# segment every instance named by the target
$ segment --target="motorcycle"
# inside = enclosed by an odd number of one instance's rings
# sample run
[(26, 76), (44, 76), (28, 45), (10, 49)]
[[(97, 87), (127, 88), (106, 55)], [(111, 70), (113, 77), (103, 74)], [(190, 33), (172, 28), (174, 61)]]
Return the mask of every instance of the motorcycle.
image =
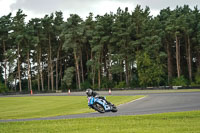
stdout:
[(104, 101), (105, 97), (103, 98), (90, 96), (89, 98), (88, 96), (88, 106), (96, 111), (100, 112), (98, 113), (103, 113), (111, 111), (112, 112), (116, 112), (118, 111), (116, 106), (114, 104), (108, 103), (107, 102), (105, 99)]

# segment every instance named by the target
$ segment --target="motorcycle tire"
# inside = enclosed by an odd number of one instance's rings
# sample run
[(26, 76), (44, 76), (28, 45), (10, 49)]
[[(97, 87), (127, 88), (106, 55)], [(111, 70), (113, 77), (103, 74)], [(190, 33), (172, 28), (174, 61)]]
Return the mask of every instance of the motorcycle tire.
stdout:
[(100, 113), (105, 113), (105, 109), (104, 108), (101, 104), (97, 103), (94, 103), (93, 108)]
[(113, 112), (117, 112), (118, 111), (116, 106), (114, 105), (113, 104), (111, 112), (112, 111)]

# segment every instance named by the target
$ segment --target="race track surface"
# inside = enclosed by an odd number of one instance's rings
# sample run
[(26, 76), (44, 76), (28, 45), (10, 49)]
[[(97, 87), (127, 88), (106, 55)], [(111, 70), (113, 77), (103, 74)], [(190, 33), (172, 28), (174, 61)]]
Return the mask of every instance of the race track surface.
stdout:
[[(100, 117), (118, 116), (125, 115), (131, 115), (152, 114), (156, 113), (173, 112), (189, 111), (196, 110), (200, 110), (200, 92), (188, 92), (184, 93), (162, 93), (146, 94), (145, 93), (146, 97), (139, 99), (135, 101), (118, 106), (118, 112), (115, 113), (109, 112), (103, 114), (97, 113), (99, 112), (82, 114), (73, 115), (59, 116), (43, 118), (24, 119), (4, 120), (0, 120), (0, 122), (22, 121), (41, 120), (47, 120), (68, 119), (79, 118)], [(133, 93), (115, 92), (117, 93), (111, 94), (114, 95), (136, 95)], [(138, 95), (140, 94), (135, 94)]]

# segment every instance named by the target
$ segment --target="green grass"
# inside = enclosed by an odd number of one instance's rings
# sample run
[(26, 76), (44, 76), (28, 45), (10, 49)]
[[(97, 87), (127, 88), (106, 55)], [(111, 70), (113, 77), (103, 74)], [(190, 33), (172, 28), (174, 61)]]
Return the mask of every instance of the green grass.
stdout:
[(25, 133), (29, 132), (30, 133), (53, 133), (57, 132), (62, 133), (200, 133), (200, 111), (189, 111), (191, 112), (186, 112), (168, 113), (148, 115), (128, 116), (109, 117), (89, 118), (74, 119), (56, 120), (45, 120), (39, 121), (17, 122), (9, 122), (0, 124), (0, 130), (4, 133), (17, 133), (15, 132)]
[[(44, 117), (55, 116), (64, 115), (75, 114), (91, 112), (94, 110), (88, 108), (87, 104), (87, 100), (86, 96), (32, 96), (30, 97), (0, 97), (0, 119), (10, 119), (31, 118), (35, 118)], [(117, 105), (131, 101), (138, 98), (139, 98), (144, 96), (109, 96), (108, 95), (107, 100)]]

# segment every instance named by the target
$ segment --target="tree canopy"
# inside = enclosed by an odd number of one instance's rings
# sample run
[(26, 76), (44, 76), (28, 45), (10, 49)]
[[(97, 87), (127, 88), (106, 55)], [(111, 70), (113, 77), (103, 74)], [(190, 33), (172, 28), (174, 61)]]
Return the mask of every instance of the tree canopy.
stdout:
[(159, 15), (153, 17), (150, 14), (150, 9), (147, 7), (143, 10), (139, 4), (132, 12), (127, 8), (123, 9), (119, 8), (115, 13), (107, 13), (102, 16), (98, 15), (94, 17), (91, 12), (84, 21), (78, 14), (72, 14), (65, 20), (61, 11), (46, 15), (42, 18), (32, 18), (29, 22), (25, 22), (26, 14), (20, 9), (13, 17), (11, 13), (7, 15), (0, 17), (0, 83), (1, 85), (0, 92), (7, 91), (28, 91), (32, 90), (43, 91), (52, 91), (62, 89), (85, 89), (89, 87), (94, 89), (117, 88), (130, 88), (154, 86), (188, 85), (200, 85), (200, 16), (199, 9), (195, 6), (193, 10), (187, 5), (173, 9), (167, 8), (160, 11)]

